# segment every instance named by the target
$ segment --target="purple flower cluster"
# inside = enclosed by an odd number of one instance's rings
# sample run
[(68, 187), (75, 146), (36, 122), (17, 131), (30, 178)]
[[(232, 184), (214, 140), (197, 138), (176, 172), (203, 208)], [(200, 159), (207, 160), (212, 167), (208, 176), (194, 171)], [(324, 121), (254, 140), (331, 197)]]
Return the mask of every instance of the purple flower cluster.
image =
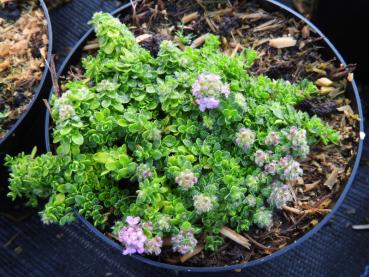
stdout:
[(200, 111), (204, 112), (207, 109), (215, 109), (219, 106), (220, 102), (220, 98), (222, 94), (226, 97), (228, 97), (230, 93), (229, 84), (223, 84), (219, 75), (211, 74), (200, 74), (197, 79), (192, 86), (192, 93), (196, 98), (196, 102), (199, 106)]
[(181, 254), (185, 254), (193, 251), (197, 244), (197, 241), (192, 231), (190, 230), (181, 230), (178, 235), (176, 235), (172, 236), (171, 240), (172, 244), (172, 248), (174, 252), (178, 252)]
[(290, 142), (293, 150), (297, 152), (299, 156), (304, 157), (309, 153), (309, 147), (307, 143), (306, 130), (304, 129), (298, 129), (297, 127), (293, 126), (286, 133), (286, 137)]
[(269, 150), (268, 152), (258, 149), (254, 154), (254, 158), (255, 164), (261, 167), (270, 159), (271, 153)]
[(211, 211), (213, 207), (213, 205), (211, 197), (203, 195), (204, 194), (198, 194), (193, 197), (194, 205), (195, 208), (197, 213), (200, 214)]
[(279, 181), (276, 181), (271, 184), (272, 190), (270, 195), (268, 199), (269, 204), (273, 207), (275, 207), (278, 209), (282, 209), (282, 206), (289, 202), (293, 200), (293, 195), (290, 186), (284, 184)]
[(279, 166), (278, 162), (274, 161), (270, 161), (272, 162), (267, 163), (264, 168), (264, 169), (267, 174), (274, 175), (276, 174), (279, 168)]
[(289, 156), (284, 157), (279, 160), (279, 165), (281, 172), (281, 177), (285, 180), (292, 181), (303, 175), (303, 171), (300, 166), (300, 163), (299, 163), (292, 158), (292, 157), (288, 155)]
[(144, 246), (146, 239), (146, 238), (140, 225), (139, 226), (140, 219), (141, 218), (137, 217), (128, 216), (126, 220), (128, 226), (123, 227), (119, 232), (118, 236), (118, 240), (125, 246), (125, 248), (123, 252), (123, 255), (130, 255), (135, 253), (139, 253), (140, 254), (144, 253)]
[(280, 142), (280, 137), (277, 132), (272, 131), (266, 136), (265, 140), (265, 144), (268, 145), (274, 146), (279, 144)]
[(252, 146), (255, 141), (255, 134), (251, 129), (245, 128), (240, 128), (239, 132), (237, 134), (236, 132), (236, 137), (235, 141), (237, 145), (245, 151), (246, 151)]
[(136, 172), (136, 176), (139, 182), (141, 182), (145, 179), (153, 177), (152, 176), (152, 172), (150, 166), (146, 164), (141, 164), (137, 167)]
[(163, 244), (162, 238), (159, 236), (157, 236), (153, 238), (146, 241), (145, 244), (145, 253), (149, 254), (150, 255), (159, 255), (161, 252), (161, 248)]
[(194, 174), (193, 172), (188, 169), (187, 169), (183, 171), (176, 177), (175, 181), (183, 190), (187, 190), (197, 183), (198, 179)]

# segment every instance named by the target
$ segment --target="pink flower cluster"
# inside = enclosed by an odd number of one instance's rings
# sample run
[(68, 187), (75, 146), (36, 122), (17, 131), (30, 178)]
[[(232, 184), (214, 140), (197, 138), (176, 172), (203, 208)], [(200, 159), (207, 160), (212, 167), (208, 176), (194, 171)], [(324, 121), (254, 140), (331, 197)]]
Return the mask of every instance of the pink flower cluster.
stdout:
[(172, 236), (171, 240), (172, 244), (172, 248), (174, 252), (178, 252), (181, 254), (185, 254), (189, 252), (192, 252), (197, 244), (197, 241), (192, 231), (190, 230), (182, 230), (176, 235)]
[(286, 180), (292, 181), (303, 175), (303, 171), (300, 166), (300, 163), (294, 160), (293, 159), (289, 154), (288, 156), (284, 157), (279, 160), (279, 164), (280, 168), (282, 171), (281, 177)]
[(269, 163), (265, 165), (264, 169), (267, 174), (274, 175), (277, 173), (279, 166), (278, 162), (274, 161), (273, 161), (269, 162)]
[(194, 174), (193, 172), (187, 169), (183, 171), (175, 178), (176, 183), (184, 190), (187, 190), (194, 186), (197, 183), (198, 179)]
[(159, 255), (161, 252), (161, 248), (163, 244), (162, 238), (159, 236), (157, 236), (153, 238), (146, 241), (145, 246), (145, 253), (149, 254), (150, 255)]
[(277, 132), (272, 131), (266, 136), (265, 140), (265, 144), (268, 145), (278, 145), (280, 142), (280, 137)]
[(290, 132), (286, 133), (286, 137), (290, 142), (292, 146), (292, 149), (297, 152), (299, 156), (304, 157), (309, 153), (309, 147), (307, 143), (306, 130), (304, 129), (298, 129), (297, 127), (293, 126), (292, 126), (289, 131)]
[(228, 84), (223, 84), (219, 75), (211, 74), (200, 74), (197, 79), (192, 86), (192, 93), (196, 98), (196, 102), (199, 106), (200, 111), (204, 112), (207, 109), (215, 109), (219, 106), (220, 102), (220, 98), (222, 94), (226, 97), (228, 97), (230, 93), (230, 89)]
[(268, 199), (268, 201), (271, 205), (272, 206), (278, 209), (282, 209), (283, 205), (287, 205), (285, 204), (293, 200), (293, 196), (291, 187), (278, 181), (276, 181), (271, 184), (272, 190), (270, 195)]
[(144, 246), (146, 239), (146, 238), (140, 225), (139, 226), (140, 219), (141, 218), (137, 217), (128, 216), (126, 220), (128, 226), (122, 228), (118, 235), (118, 239), (125, 247), (124, 252), (123, 250), (123, 255), (130, 255), (135, 253), (139, 253), (140, 254), (144, 253)]
[(147, 222), (140, 224), (140, 217), (135, 217), (129, 216), (125, 219), (128, 226), (123, 227), (119, 232), (118, 239), (125, 247), (122, 255), (129, 255), (137, 253), (141, 254), (145, 252), (150, 255), (158, 255), (161, 253), (161, 249), (163, 242), (161, 237), (159, 236), (149, 239), (144, 235), (143, 228), (150, 230), (152, 230), (153, 227), (151, 222)]
[(255, 164), (261, 167), (270, 159), (271, 153), (270, 151), (265, 151), (258, 149), (254, 154), (254, 158)]

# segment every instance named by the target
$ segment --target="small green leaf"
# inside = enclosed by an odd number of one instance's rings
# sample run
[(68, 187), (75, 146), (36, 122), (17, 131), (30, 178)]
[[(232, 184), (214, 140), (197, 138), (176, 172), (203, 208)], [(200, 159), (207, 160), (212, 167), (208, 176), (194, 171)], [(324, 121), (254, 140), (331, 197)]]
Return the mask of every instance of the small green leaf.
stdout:
[(77, 145), (82, 145), (84, 143), (84, 139), (83, 137), (80, 133), (76, 133), (72, 135), (72, 139), (73, 143), (75, 143)]
[(104, 164), (107, 162), (110, 157), (110, 154), (109, 154), (105, 152), (97, 152), (99, 153), (95, 153), (93, 157), (94, 160), (99, 163)]

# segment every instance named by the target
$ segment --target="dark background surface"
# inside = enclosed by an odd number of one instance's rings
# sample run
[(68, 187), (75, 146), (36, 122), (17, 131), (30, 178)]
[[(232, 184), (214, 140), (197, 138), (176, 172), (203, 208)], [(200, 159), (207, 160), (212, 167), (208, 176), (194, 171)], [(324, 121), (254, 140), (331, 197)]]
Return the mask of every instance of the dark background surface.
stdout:
[[(83, 224), (78, 222), (62, 227), (54, 225), (46, 226), (41, 223), (35, 211), (21, 208), (16, 209), (16, 205), (0, 197), (0, 276), (173, 276), (189, 274), (160, 270), (140, 263), (131, 258), (123, 256), (91, 234)], [(237, 273), (233, 272), (215, 274), (221, 276), (358, 276), (363, 274), (369, 262), (369, 231), (353, 231), (351, 225), (369, 223), (369, 144), (367, 139), (360, 169), (352, 188), (343, 204), (331, 222), (323, 227), (316, 235), (288, 253), (261, 265)], [(357, 62), (359, 66), (356, 73), (361, 89), (361, 94), (367, 117), (369, 98), (366, 92), (368, 71), (368, 44), (360, 37), (356, 36), (355, 30), (369, 25), (369, 20), (365, 18), (368, 5), (365, 0), (354, 1), (349, 5), (344, 1), (322, 0), (315, 18), (317, 24), (329, 38), (331, 38), (348, 62)], [(119, 5), (119, 1), (85, 0), (74, 0), (69, 4), (51, 12), (54, 35), (54, 52), (58, 54), (59, 62), (88, 28), (86, 24), (95, 10), (111, 11)], [(33, 134), (26, 138), (28, 145), (33, 145), (42, 137), (43, 131), (41, 124), (35, 124)], [(332, 12), (332, 3), (335, 7)], [(201, 274), (191, 274), (196, 276)]]

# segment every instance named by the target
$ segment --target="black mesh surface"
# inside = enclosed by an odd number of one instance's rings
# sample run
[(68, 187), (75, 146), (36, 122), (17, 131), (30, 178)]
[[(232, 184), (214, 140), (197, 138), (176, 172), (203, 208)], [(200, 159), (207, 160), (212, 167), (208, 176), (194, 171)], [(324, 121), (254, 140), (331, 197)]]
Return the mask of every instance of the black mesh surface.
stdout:
[[(138, 262), (114, 250), (91, 233), (87, 229), (82, 223), (78, 222), (62, 227), (54, 225), (48, 226), (43, 225), (35, 212), (30, 216), (17, 223), (0, 213), (0, 276), (152, 276), (184, 276), (189, 274), (158, 269)], [(351, 225), (367, 223), (369, 218), (369, 166), (362, 163), (352, 188), (339, 211), (330, 223), (324, 226), (320, 232), (299, 246), (282, 256), (258, 266), (239, 272), (212, 274), (212, 276), (361, 276), (369, 276), (369, 231), (353, 231)], [(88, 28), (86, 24), (94, 11), (110, 11), (116, 8), (118, 2), (93, 0), (74, 0), (69, 4), (51, 13), (54, 35), (54, 52), (58, 54), (60, 60)], [(369, 157), (369, 141), (366, 140), (364, 159)], [(211, 274), (191, 274), (191, 276), (206, 276)], [(363, 99), (367, 104), (369, 99)]]

